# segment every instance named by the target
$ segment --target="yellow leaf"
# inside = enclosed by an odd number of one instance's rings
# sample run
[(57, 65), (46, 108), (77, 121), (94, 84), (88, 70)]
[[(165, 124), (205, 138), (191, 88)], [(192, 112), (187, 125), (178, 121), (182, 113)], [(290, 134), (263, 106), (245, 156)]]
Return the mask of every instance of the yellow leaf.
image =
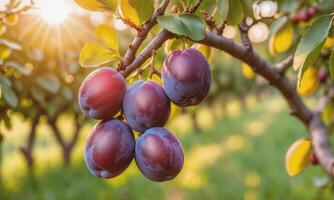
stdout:
[(3, 44), (0, 44), (0, 61), (3, 61), (10, 57), (10, 56), (12, 52), (12, 50), (10, 48)]
[(95, 31), (96, 37), (105, 43), (109, 48), (113, 49), (117, 52), (119, 51), (119, 47), (117, 34), (116, 33), (114, 29), (110, 26), (105, 24), (102, 24), (98, 26)]
[(245, 63), (242, 63), (241, 68), (242, 66), (242, 71), (244, 76), (249, 79), (254, 79), (256, 77), (256, 73), (254, 72), (250, 66)]
[(331, 49), (333, 47), (334, 43), (334, 38), (332, 37), (328, 37), (325, 42), (324, 47), (326, 49)]
[(334, 105), (332, 101), (329, 101), (325, 106), (321, 114), (322, 119), (326, 125), (328, 125), (333, 122), (334, 118)]
[(177, 49), (182, 49), (183, 47), (183, 42), (181, 40), (175, 39), (169, 39), (165, 44), (165, 49), (164, 47), (165, 52), (167, 55), (173, 51)]
[(300, 95), (305, 96), (309, 96), (313, 94), (316, 92), (320, 85), (320, 81), (318, 77), (318, 71), (316, 67), (312, 66), (310, 66), (305, 72), (303, 77), (302, 78), (299, 86), (297, 86), (297, 91)]
[(120, 9), (122, 17), (126, 19), (131, 21), (132, 22), (137, 26), (141, 26), (140, 20), (138, 14), (136, 10), (128, 1), (129, 0), (120, 0)]
[(152, 80), (157, 83), (161, 86), (162, 86), (162, 81), (160, 77), (154, 74), (153, 74), (152, 78), (149, 79)]
[(105, 6), (97, 0), (74, 0), (79, 6), (85, 9), (92, 11), (99, 11), (104, 10)]
[(307, 139), (300, 139), (293, 144), (291, 145), (286, 154), (285, 161), (285, 167), (287, 172), (289, 176), (295, 176), (302, 172), (307, 166), (309, 162), (309, 157), (311, 152), (312, 146), (311, 141)]
[(9, 26), (13, 26), (17, 24), (18, 20), (18, 15), (13, 13), (14, 14), (9, 14), (6, 19), (6, 24)]
[(210, 63), (213, 60), (212, 51), (211, 47), (210, 47), (206, 45), (199, 44), (195, 44), (191, 47), (194, 48), (201, 52), (208, 60)]
[(285, 52), (292, 46), (293, 42), (294, 30), (292, 25), (291, 22), (287, 22), (285, 25), (272, 36), (269, 42), (269, 47), (270, 53), (274, 55)]
[(0, 36), (4, 34), (7, 30), (7, 27), (5, 25), (1, 25), (0, 23)]
[(106, 48), (97, 43), (89, 42), (90, 43), (86, 43), (81, 51), (79, 62), (82, 67), (97, 67), (101, 65), (112, 61), (119, 60), (120, 60), (120, 56), (119, 56), (118, 52), (115, 51), (111, 49)]

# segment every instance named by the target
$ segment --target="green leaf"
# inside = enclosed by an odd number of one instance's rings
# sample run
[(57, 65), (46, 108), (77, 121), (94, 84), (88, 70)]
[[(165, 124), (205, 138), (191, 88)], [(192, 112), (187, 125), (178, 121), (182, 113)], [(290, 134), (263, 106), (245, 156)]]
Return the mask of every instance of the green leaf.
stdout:
[(226, 19), (228, 15), (229, 11), (229, 0), (218, 0), (217, 7), (218, 12), (221, 18), (222, 17), (224, 19)]
[(144, 0), (146, 1), (140, 0), (129, 0), (129, 3), (136, 9), (140, 22), (143, 23), (147, 21), (152, 17), (154, 10), (154, 0)]
[(7, 77), (0, 73), (0, 85), (8, 87), (11, 87), (12, 85), (11, 81)]
[(190, 14), (184, 14), (180, 15), (176, 15), (160, 16), (158, 18), (158, 23), (163, 26), (163, 27), (169, 31), (178, 35), (184, 36), (189, 38), (195, 41), (199, 41), (204, 39), (205, 37), (205, 25), (198, 16)]
[(243, 17), (243, 8), (241, 3), (240, 0), (229, 0), (229, 10), (228, 14), (227, 19), (228, 24), (232, 25), (236, 25), (240, 23), (242, 21)]
[(308, 55), (305, 61), (305, 63), (310, 63), (306, 65), (304, 65), (301, 69), (300, 67), (298, 78), (298, 85), (300, 86), (302, 78), (304, 74), (304, 73), (310, 65), (314, 63), (314, 62), (320, 54), (321, 52), (321, 50), (325, 42), (324, 40), (321, 44), (316, 47), (316, 49), (314, 49), (312, 53)]
[(44, 93), (40, 90), (39, 90), (34, 87), (32, 87), (30, 91), (33, 98), (39, 102), (43, 102), (45, 97)]
[(101, 65), (112, 61), (119, 60), (120, 60), (120, 58), (119, 53), (112, 49), (106, 48), (97, 43), (91, 42), (87, 42), (89, 43), (86, 43), (81, 51), (79, 62), (82, 67), (97, 67)]
[(270, 27), (270, 31), (271, 35), (275, 34), (277, 32), (287, 23), (288, 19), (286, 16), (282, 16), (284, 17), (281, 17), (274, 21), (273, 22)]
[(102, 41), (110, 48), (116, 51), (117, 52), (119, 51), (119, 47), (118, 38), (115, 30), (110, 26), (106, 24), (102, 24), (98, 26), (97, 27), (95, 31), (96, 37)]
[(71, 101), (73, 98), (73, 94), (71, 88), (67, 86), (65, 86), (62, 90), (62, 95), (69, 101)]
[(277, 0), (279, 10), (282, 11), (291, 13), (292, 12), (296, 11), (298, 9), (299, 1), (293, 0)]
[(217, 9), (219, 14), (222, 18), (227, 20), (228, 24), (233, 26), (238, 24), (242, 21), (243, 17), (243, 14), (244, 10), (243, 5), (240, 0), (218, 0)]
[(253, 17), (253, 6), (252, 8), (254, 1), (255, 0), (240, 0), (241, 5), (242, 3), (243, 11), (244, 15), (251, 17)]
[(53, 75), (42, 75), (36, 78), (36, 82), (43, 88), (48, 91), (52, 93), (55, 93), (59, 91), (61, 84), (57, 76)]
[(18, 63), (13, 61), (8, 61), (10, 62), (6, 62), (5, 65), (6, 66), (10, 68), (14, 68), (15, 69), (22, 74), (28, 76), (26, 75), (30, 75), (31, 71), (31, 70), (24, 66)]
[(332, 51), (331, 54), (329, 61), (329, 68), (330, 74), (332, 79), (334, 79), (334, 51)]
[(2, 87), (2, 92), (4, 99), (11, 107), (16, 108), (18, 105), (18, 99), (14, 91), (9, 87)]
[(295, 53), (293, 65), (294, 70), (298, 70), (300, 68), (301, 72), (300, 73), (300, 77), (301, 79), (305, 71), (316, 59), (319, 54), (322, 47), (324, 43), (330, 32), (332, 26), (333, 16), (331, 15), (323, 15), (315, 20), (311, 25), (309, 29), (305, 31), (305, 32), (298, 45)]
[(314, 50), (318, 48), (318, 46), (322, 44), (328, 36), (331, 28), (332, 24), (333, 17), (330, 15), (324, 15), (318, 18), (313, 22), (308, 30), (306, 30), (297, 47), (294, 60), (293, 67), (296, 70), (307, 65), (312, 64), (310, 63), (306, 63), (307, 57), (314, 52)]

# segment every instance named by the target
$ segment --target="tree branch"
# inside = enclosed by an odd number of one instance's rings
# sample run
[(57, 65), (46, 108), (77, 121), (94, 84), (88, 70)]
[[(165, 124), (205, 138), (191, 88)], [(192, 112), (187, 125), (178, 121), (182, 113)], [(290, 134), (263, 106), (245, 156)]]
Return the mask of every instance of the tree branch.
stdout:
[(36, 130), (39, 120), (40, 115), (38, 112), (35, 117), (33, 119), (31, 124), (31, 128), (28, 135), (28, 139), (27, 143), (25, 147), (24, 146), (20, 147), (20, 150), (25, 158), (27, 162), (28, 168), (31, 168), (33, 165), (33, 159), (32, 154), (33, 146), (35, 141), (36, 135)]
[(241, 40), (243, 44), (246, 48), (248, 51), (252, 51), (252, 44), (249, 38), (248, 34), (249, 28), (247, 24), (246, 25), (246, 21), (244, 18), (239, 26), (239, 28), (241, 36)]
[(134, 60), (134, 61), (123, 70), (120, 71), (121, 74), (125, 77), (129, 76), (132, 72), (141, 67), (141, 66), (151, 55), (153, 53), (151, 52), (156, 50), (162, 46), (165, 41), (166, 43), (166, 41), (174, 36), (174, 37), (176, 36), (166, 30), (161, 30), (146, 47)]
[(281, 62), (276, 64), (275, 66), (278, 72), (283, 75), (290, 66), (292, 65), (293, 61), (293, 57), (291, 54), (290, 56), (286, 58), (286, 59)]
[(135, 59), (136, 53), (139, 48), (143, 42), (146, 38), (151, 29), (157, 24), (157, 17), (164, 14), (165, 11), (170, 1), (171, 0), (164, 0), (161, 4), (159, 8), (157, 9), (153, 15), (152, 19), (145, 23), (142, 29), (137, 35), (131, 44), (130, 44), (128, 49), (124, 57), (124, 59), (122, 65), (125, 66), (129, 65)]
[[(330, 177), (334, 178), (333, 168), (334, 156), (331, 150), (330, 145), (328, 142), (328, 130), (321, 120), (319, 114), (313, 112), (305, 106), (300, 97), (297, 93), (294, 85), (283, 75), (279, 71), (275, 69), (275, 65), (268, 62), (262, 58), (256, 53), (243, 46), (236, 43), (232, 40), (210, 32), (206, 32), (206, 36), (204, 40), (198, 42), (218, 49), (224, 51), (234, 57), (248, 64), (258, 74), (265, 78), (274, 87), (278, 89), (289, 105), (291, 114), (297, 117), (308, 128), (311, 135), (314, 149), (314, 151), (321, 165)], [(151, 42), (137, 57), (122, 73), (126, 77), (143, 64), (150, 56), (152, 51), (158, 49), (167, 40), (177, 36), (163, 29)]]
[(189, 9), (188, 13), (194, 13), (199, 7), (203, 1), (204, 0), (197, 0), (197, 2)]

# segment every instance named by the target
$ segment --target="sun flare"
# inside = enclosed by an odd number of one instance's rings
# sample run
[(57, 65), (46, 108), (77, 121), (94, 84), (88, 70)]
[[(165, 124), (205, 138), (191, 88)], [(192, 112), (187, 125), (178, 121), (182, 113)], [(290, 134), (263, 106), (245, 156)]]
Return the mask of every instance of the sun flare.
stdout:
[(41, 16), (44, 21), (51, 25), (55, 25), (59, 24), (67, 19), (71, 11), (71, 8), (69, 4), (66, 0), (39, 0), (38, 4), (39, 10)]

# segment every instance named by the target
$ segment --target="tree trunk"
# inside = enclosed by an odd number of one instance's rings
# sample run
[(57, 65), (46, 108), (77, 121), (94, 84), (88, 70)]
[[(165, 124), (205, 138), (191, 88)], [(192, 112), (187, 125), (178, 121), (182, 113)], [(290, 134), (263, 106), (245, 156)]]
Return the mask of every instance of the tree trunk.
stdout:
[(33, 147), (36, 137), (36, 130), (39, 120), (40, 115), (36, 115), (33, 119), (31, 126), (31, 128), (28, 137), (27, 145), (24, 147), (22, 147), (20, 148), (21, 152), (25, 159), (27, 164), (28, 169), (30, 170), (33, 168), (34, 162), (32, 153)]
[(64, 166), (68, 166), (70, 165), (71, 157), (72, 149), (74, 148), (64, 147), (63, 148), (63, 158)]
[(240, 100), (242, 110), (245, 111), (248, 109), (246, 96), (244, 92), (240, 91), (239, 93), (238, 91), (238, 95)]
[(71, 154), (74, 147), (78, 139), (80, 132), (81, 126), (82, 124), (80, 123), (79, 116), (76, 115), (75, 118), (75, 131), (73, 134), (72, 138), (67, 142), (63, 137), (59, 129), (56, 124), (56, 120), (49, 120), (49, 124), (53, 131), (53, 133), (57, 141), (62, 149), (63, 160), (64, 166), (68, 166), (70, 164), (71, 158)]
[(197, 132), (195, 133), (201, 133), (201, 129), (199, 125), (197, 120), (197, 116), (196, 112), (192, 112), (191, 114), (191, 118), (194, 130)]

